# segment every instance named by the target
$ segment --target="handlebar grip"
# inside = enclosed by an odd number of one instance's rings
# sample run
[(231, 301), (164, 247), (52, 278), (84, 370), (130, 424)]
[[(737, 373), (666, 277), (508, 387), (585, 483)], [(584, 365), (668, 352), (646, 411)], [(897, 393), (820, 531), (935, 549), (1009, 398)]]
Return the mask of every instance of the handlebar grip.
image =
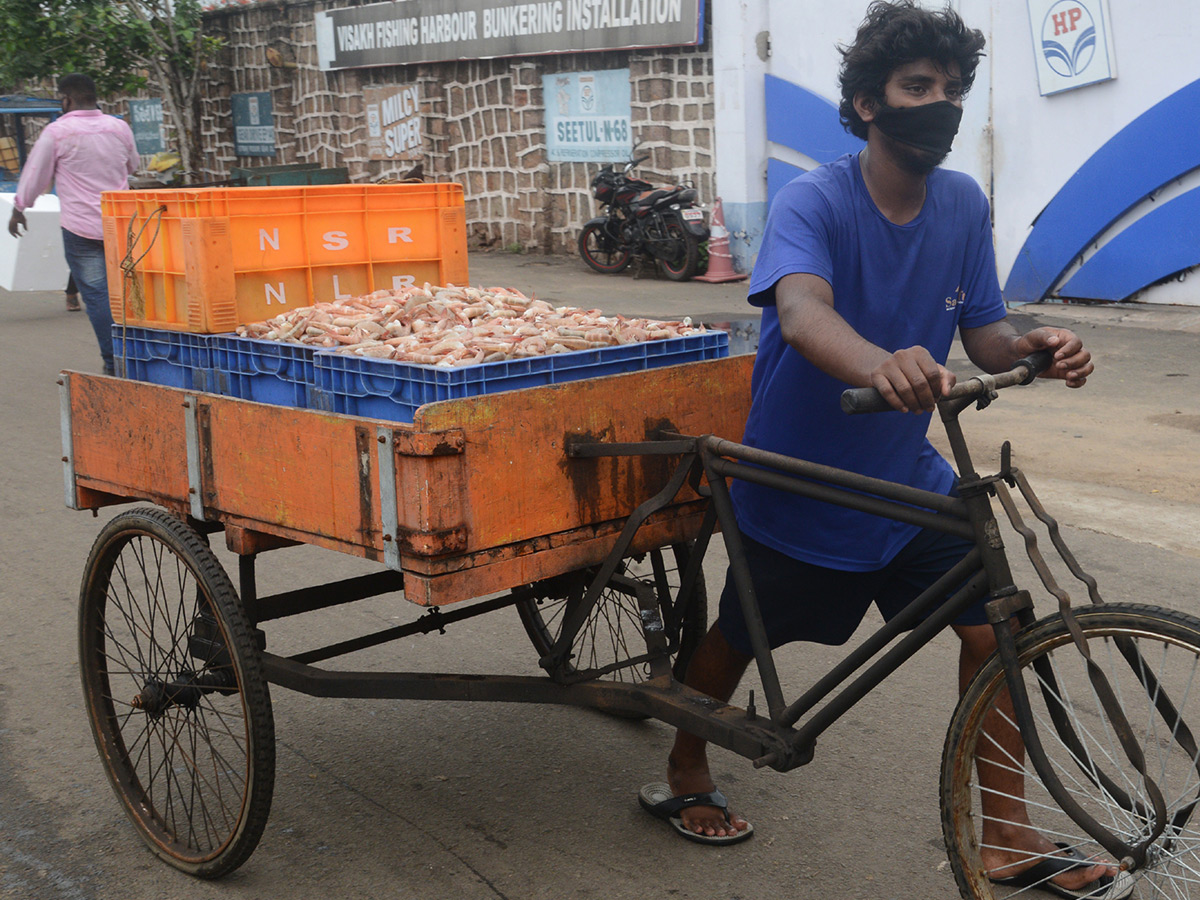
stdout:
[(848, 415), (891, 411), (893, 408), (875, 388), (871, 387), (846, 389), (841, 396), (841, 410)]
[(639, 165), (643, 162), (651, 158), (651, 154), (646, 154), (635, 158), (632, 162), (632, 167), (635, 167)]
[(1049, 368), (1053, 361), (1053, 350), (1039, 350), (1016, 362), (1013, 367), (1024, 366), (1029, 373), (1020, 383), (1025, 386), (1030, 383), (1040, 374)]
[[(1039, 350), (1016, 362), (1005, 379), (994, 387), (1002, 387), (1014, 384), (1028, 385), (1041, 373), (1050, 367), (1053, 361), (1053, 350)], [(874, 387), (846, 389), (841, 396), (841, 408), (845, 414), (859, 414), (891, 411), (892, 407)], [(977, 379), (971, 379), (958, 385), (943, 399), (977, 395), (982, 386)], [(1019, 378), (1015, 377), (1017, 370), (1024, 368), (1025, 375)], [(971, 383), (975, 382), (976, 387), (972, 390)]]

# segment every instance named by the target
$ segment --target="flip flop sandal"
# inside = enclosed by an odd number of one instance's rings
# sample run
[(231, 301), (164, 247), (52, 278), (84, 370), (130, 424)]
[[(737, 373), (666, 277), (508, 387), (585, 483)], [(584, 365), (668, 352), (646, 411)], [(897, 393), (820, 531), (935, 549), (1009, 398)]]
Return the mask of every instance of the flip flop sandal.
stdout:
[(1055, 842), (1065, 855), (1042, 858), (1034, 865), (1016, 875), (1006, 878), (988, 878), (993, 884), (1017, 888), (1034, 888), (1071, 900), (1125, 900), (1131, 895), (1134, 885), (1133, 880), (1127, 872), (1119, 872), (1116, 877), (1106, 875), (1078, 889), (1067, 889), (1050, 880), (1059, 875), (1076, 869), (1087, 868), (1100, 864), (1095, 860), (1086, 858), (1076, 850), (1061, 842)]
[(711, 845), (725, 845), (737, 843), (748, 839), (754, 833), (752, 825), (734, 835), (723, 836), (698, 834), (685, 827), (679, 814), (683, 809), (699, 806), (712, 806), (721, 809), (727, 822), (731, 821), (727, 811), (728, 802), (720, 791), (714, 791), (675, 796), (667, 783), (652, 783), (642, 787), (639, 793), (639, 802), (642, 807), (657, 818), (667, 822), (685, 839), (699, 843)]

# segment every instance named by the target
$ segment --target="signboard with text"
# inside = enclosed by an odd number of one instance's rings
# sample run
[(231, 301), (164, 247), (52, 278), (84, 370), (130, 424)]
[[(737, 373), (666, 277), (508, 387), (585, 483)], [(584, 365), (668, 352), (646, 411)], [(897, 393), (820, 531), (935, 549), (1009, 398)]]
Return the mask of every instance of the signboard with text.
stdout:
[(697, 44), (702, 40), (703, 0), (488, 0), (396, 0), (389, 2), (317, 12), (314, 18), (319, 65), (324, 70), (455, 60)]
[(135, 140), (137, 151), (140, 155), (149, 155), (163, 152), (166, 148), (163, 130), (163, 108), (161, 99), (149, 99), (145, 100), (129, 100), (130, 124)]
[(276, 156), (276, 149), (271, 92), (232, 93), (231, 100), (234, 136), (235, 156)]
[(632, 146), (630, 69), (617, 69), (591, 72), (543, 75), (543, 95), (545, 100), (548, 160), (552, 162), (574, 161), (621, 162), (629, 159)]
[(1107, 0), (1027, 0), (1040, 93), (1044, 96), (1116, 78), (1112, 34)]
[(412, 160), (421, 159), (423, 154), (422, 143), (419, 87), (413, 86), (369, 86), (364, 88), (364, 95), (368, 133), (368, 146), (369, 158), (373, 160)]

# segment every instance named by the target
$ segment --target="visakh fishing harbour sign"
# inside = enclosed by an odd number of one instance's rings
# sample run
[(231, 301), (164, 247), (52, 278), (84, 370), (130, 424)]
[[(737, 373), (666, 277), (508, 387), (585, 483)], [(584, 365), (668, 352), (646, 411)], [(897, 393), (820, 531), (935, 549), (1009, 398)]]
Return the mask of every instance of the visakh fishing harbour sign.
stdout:
[(702, 41), (703, 0), (540, 0), (531, 3), (496, 0), (397, 0), (315, 13), (315, 26), (320, 69), (329, 70), (443, 61), (698, 44)]

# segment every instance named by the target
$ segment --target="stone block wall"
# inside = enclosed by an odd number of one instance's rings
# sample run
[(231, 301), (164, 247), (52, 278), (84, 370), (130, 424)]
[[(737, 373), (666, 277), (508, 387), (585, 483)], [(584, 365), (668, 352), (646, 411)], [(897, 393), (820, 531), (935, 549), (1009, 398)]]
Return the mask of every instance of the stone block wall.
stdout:
[[(637, 152), (652, 154), (637, 174), (651, 183), (693, 182), (705, 203), (715, 198), (713, 71), (711, 45), (453, 62), (322, 72), (318, 68), (313, 19), (315, 11), (345, 5), (305, 0), (218, 8), (205, 14), (206, 29), (228, 42), (205, 90), (201, 108), (205, 151), (204, 169), (192, 180), (219, 180), (234, 166), (314, 162), (326, 167), (347, 167), (354, 183), (404, 177), (417, 162), (369, 160), (363, 89), (371, 85), (419, 85), (422, 103), (423, 172), (425, 179), (463, 183), (471, 244), (544, 253), (573, 253), (580, 226), (600, 210), (590, 193), (590, 182), (600, 163), (552, 163), (547, 160), (542, 76), (554, 73), (629, 68), (634, 137), (641, 142)], [(248, 91), (271, 91), (278, 152), (275, 158), (237, 157), (234, 152), (230, 94)]]

